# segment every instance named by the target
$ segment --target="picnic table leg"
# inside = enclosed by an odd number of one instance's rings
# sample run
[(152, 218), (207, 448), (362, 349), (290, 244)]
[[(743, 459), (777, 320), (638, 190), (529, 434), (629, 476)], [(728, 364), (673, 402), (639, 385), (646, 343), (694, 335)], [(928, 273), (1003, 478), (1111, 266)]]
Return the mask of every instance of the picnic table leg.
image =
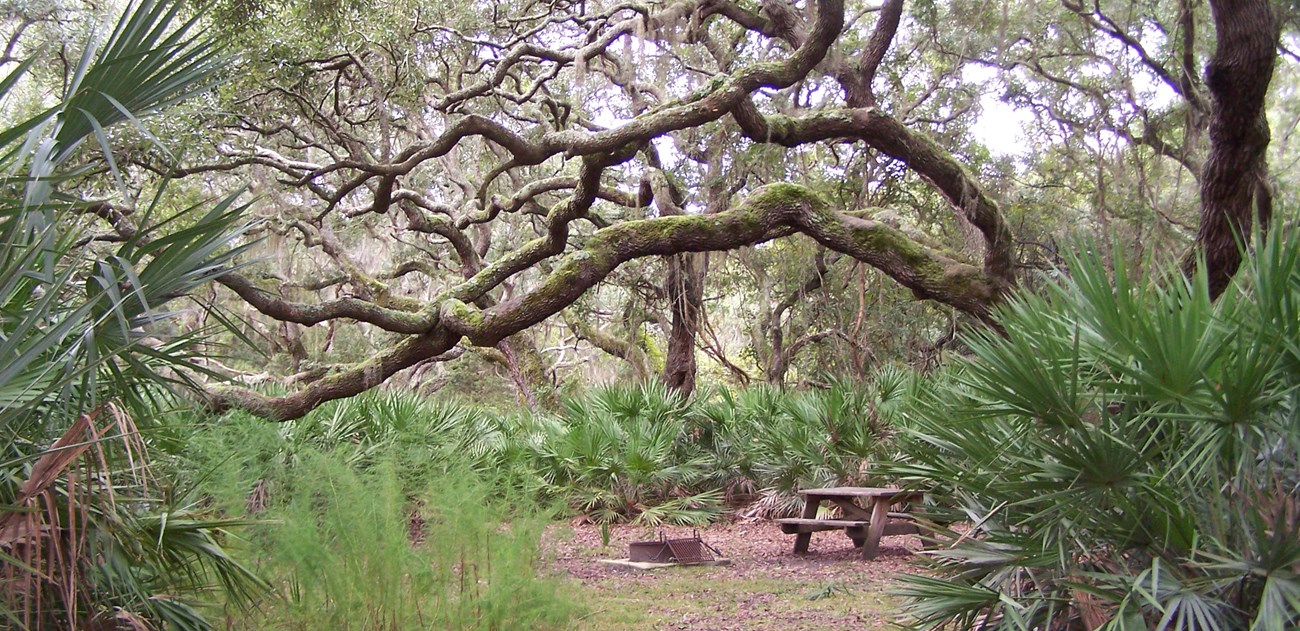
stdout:
[(874, 559), (878, 552), (879, 544), (889, 517), (890, 499), (882, 497), (876, 499), (873, 508), (865, 544), (862, 549), (862, 556), (864, 560)]
[[(801, 532), (796, 535), (794, 550), (794, 554), (807, 554), (810, 542), (812, 532)], [(816, 517), (820, 500), (806, 496), (805, 503), (801, 516), (803, 519), (815, 519)]]

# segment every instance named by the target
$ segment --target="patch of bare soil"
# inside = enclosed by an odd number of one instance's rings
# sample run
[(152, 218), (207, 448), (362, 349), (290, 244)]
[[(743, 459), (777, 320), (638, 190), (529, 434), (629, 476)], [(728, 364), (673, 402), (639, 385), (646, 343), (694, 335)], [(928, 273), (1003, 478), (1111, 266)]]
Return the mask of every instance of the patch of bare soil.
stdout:
[[(910, 563), (922, 543), (914, 536), (884, 537), (877, 558), (865, 562), (849, 538), (839, 531), (814, 533), (808, 555), (793, 554), (794, 535), (784, 535), (775, 523), (761, 521), (717, 524), (698, 531), (702, 539), (732, 561), (730, 566), (699, 568), (672, 568), (638, 573), (598, 563), (598, 558), (626, 558), (629, 542), (657, 540), (660, 529), (669, 538), (693, 537), (693, 528), (610, 526), (608, 546), (602, 546), (602, 529), (599, 525), (581, 524), (553, 527), (545, 544), (559, 570), (583, 585), (584, 591), (611, 596), (618, 607), (647, 607), (650, 614), (645, 625), (606, 620), (605, 628), (731, 630), (858, 628), (883, 630), (894, 617), (894, 600), (885, 594), (897, 574), (911, 570)], [(599, 628), (579, 624), (579, 628)], [(694, 593), (675, 593), (678, 589)]]

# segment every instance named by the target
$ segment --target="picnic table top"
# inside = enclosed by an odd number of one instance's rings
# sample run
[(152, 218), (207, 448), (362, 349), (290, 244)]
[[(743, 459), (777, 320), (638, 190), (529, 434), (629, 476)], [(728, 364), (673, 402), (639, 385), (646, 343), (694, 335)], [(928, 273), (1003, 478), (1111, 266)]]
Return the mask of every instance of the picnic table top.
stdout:
[(891, 488), (867, 487), (850, 487), (835, 487), (808, 489), (804, 489), (797, 491), (801, 495), (819, 497), (854, 497), (869, 498), (892, 497), (919, 497), (924, 495), (924, 491), (910, 490)]

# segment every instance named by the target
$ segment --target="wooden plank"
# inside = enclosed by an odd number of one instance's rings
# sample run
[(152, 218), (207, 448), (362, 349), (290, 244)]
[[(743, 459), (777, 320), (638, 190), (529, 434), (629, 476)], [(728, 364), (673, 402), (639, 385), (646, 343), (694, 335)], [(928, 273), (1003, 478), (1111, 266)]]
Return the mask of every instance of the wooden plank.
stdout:
[[(783, 533), (788, 534), (810, 533), (837, 530), (845, 530), (850, 537), (865, 537), (870, 523), (864, 520), (822, 520), (800, 519), (779, 519), (774, 521), (779, 524)], [(890, 520), (882, 531), (882, 536), (889, 536), (917, 534), (921, 531), (916, 523), (908, 521), (901, 522)]]
[(808, 533), (841, 530), (849, 530), (865, 532), (866, 526), (834, 526), (811, 524), (780, 524), (783, 534), (804, 534)]
[(877, 555), (879, 543), (889, 519), (889, 501), (885, 498), (880, 498), (874, 503), (871, 521), (867, 535), (866, 541), (862, 549), (863, 560), (871, 560)]
[(864, 526), (868, 524), (868, 520), (851, 520), (829, 519), (789, 518), (775, 519), (775, 522), (783, 524), (824, 524), (834, 528), (841, 528), (855, 526)]
[(803, 489), (797, 492), (802, 495), (812, 494), (822, 496), (860, 496), (869, 495), (877, 491), (882, 490), (878, 487), (832, 487), (808, 489)]
[(910, 499), (918, 499), (924, 496), (924, 491), (909, 490), (873, 487), (828, 487), (830, 488), (804, 489), (797, 492), (802, 495), (821, 498), (842, 497), (876, 498), (881, 497), (895, 498), (896, 502), (906, 501)]
[(806, 519), (790, 518), (773, 520), (779, 524), (784, 534), (808, 533), (844, 529), (853, 529), (862, 530), (867, 525), (867, 521)]
[[(794, 547), (794, 554), (803, 554), (807, 553), (811, 538), (811, 531), (806, 532), (799, 532), (796, 537)], [(817, 515), (820, 500), (810, 497), (806, 497), (801, 517), (805, 519), (815, 519)]]
[[(803, 533), (835, 531), (843, 531), (850, 537), (867, 537), (867, 523), (863, 521), (862, 526), (824, 526), (824, 524), (801, 524), (785, 523), (781, 524), (781, 531), (787, 535), (799, 535)], [(887, 523), (881, 536), (890, 537), (900, 535), (919, 535), (920, 527), (913, 523)]]

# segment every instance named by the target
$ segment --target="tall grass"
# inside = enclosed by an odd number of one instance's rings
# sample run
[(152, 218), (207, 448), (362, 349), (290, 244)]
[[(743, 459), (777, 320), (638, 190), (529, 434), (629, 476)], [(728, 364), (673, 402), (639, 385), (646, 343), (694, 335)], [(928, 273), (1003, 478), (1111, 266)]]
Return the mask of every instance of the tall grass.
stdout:
[[(286, 439), (301, 427), (277, 427), (256, 419), (234, 416), (198, 431), (188, 456), (212, 502), (231, 512), (252, 511), (261, 521), (242, 551), (277, 588), (278, 596), (264, 601), (254, 614), (233, 615), (227, 623), (234, 629), (353, 629), (357, 630), (563, 628), (576, 611), (558, 579), (546, 576), (541, 563), (540, 534), (553, 515), (527, 495), (502, 491), (508, 486), (473, 468), (471, 454), (458, 464), (445, 459), (438, 468), (410, 467), (406, 455), (368, 448), (396, 443), (371, 443), (359, 433), (332, 446)], [(326, 413), (326, 418), (338, 418), (338, 410)]]
[(471, 474), (430, 478), (416, 497), (407, 496), (392, 464), (382, 461), (369, 471), (359, 472), (335, 458), (318, 453), (306, 457), (298, 470), (302, 480), (287, 503), (265, 513), (278, 524), (266, 528), (255, 545), (266, 575), (280, 577), (284, 600), (265, 604), (261, 614), (238, 628), (369, 629), (455, 629), (562, 628), (574, 610), (557, 581), (539, 574), (537, 542), (546, 516), (521, 514), (518, 505), (504, 507), (488, 485)]

